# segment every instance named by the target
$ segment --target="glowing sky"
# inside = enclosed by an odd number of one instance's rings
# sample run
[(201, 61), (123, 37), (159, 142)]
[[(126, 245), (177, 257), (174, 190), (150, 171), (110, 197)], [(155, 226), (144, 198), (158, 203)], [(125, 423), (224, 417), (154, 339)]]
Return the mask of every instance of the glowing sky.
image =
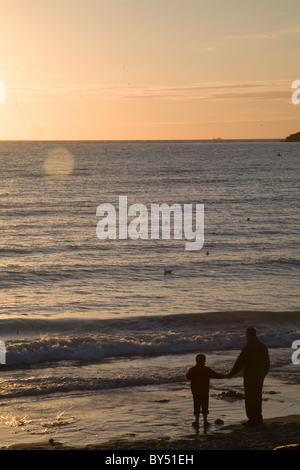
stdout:
[(294, 0), (208, 0), (9, 0), (0, 0), (1, 21), (0, 36), (0, 79), (6, 85), (6, 102), (0, 105), (0, 139), (207, 139), (219, 137), (226, 138), (280, 138), (300, 130), (300, 105), (292, 105), (292, 81), (300, 79), (299, 56), (300, 32), (300, 0)]

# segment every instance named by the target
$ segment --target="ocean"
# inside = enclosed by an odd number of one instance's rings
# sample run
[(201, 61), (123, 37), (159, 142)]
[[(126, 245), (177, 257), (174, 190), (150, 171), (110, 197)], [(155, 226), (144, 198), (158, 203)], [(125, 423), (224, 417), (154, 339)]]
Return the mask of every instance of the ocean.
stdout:
[[(299, 235), (299, 183), (300, 153), (299, 144), (276, 141), (235, 141), (132, 141), (0, 142), (1, 177), (0, 202), (1, 209), (0, 338), (6, 349), (2, 354), (0, 399), (0, 445), (37, 439), (54, 438), (69, 444), (95, 443), (115, 438), (178, 437), (191, 435), (192, 405), (190, 390), (184, 376), (198, 352), (204, 352), (209, 366), (221, 372), (229, 371), (245, 341), (245, 328), (254, 326), (260, 339), (268, 346), (271, 358), (271, 370), (266, 380), (264, 406), (267, 417), (299, 412), (299, 365), (292, 363), (292, 343), (300, 338), (299, 270), (300, 266)], [(165, 239), (100, 239), (96, 232), (98, 221), (97, 206), (110, 203), (118, 211), (119, 196), (127, 196), (129, 205), (142, 204), (150, 210), (151, 204), (204, 205), (204, 246), (199, 250), (187, 251), (185, 237)], [(242, 378), (212, 381), (210, 408), (213, 418), (222, 418), (226, 425), (246, 417), (239, 394), (243, 392)], [(213, 424), (209, 432), (217, 432), (218, 426)]]

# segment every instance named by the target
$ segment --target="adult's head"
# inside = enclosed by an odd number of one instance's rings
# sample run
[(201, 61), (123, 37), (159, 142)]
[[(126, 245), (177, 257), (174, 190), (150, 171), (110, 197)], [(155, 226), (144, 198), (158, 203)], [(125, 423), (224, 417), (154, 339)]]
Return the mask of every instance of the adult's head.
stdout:
[(246, 337), (248, 341), (252, 339), (256, 338), (256, 332), (255, 328), (251, 327), (249, 327), (248, 329), (247, 327), (246, 333)]

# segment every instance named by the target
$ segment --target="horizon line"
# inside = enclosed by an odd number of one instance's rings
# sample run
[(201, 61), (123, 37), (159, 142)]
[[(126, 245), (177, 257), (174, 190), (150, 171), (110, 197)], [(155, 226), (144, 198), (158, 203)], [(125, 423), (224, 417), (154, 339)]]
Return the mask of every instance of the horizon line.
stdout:
[(167, 139), (0, 139), (0, 143), (7, 142), (175, 142), (196, 142), (203, 141), (214, 142), (239, 141), (281, 141), (287, 137), (269, 138), (219, 138), (213, 138), (177, 139), (165, 138)]

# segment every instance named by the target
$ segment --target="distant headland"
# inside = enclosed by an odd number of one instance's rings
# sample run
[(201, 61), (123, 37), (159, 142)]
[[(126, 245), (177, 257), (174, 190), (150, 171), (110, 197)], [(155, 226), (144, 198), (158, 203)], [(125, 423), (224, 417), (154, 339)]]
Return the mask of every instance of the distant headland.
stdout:
[(292, 134), (290, 136), (286, 137), (285, 142), (300, 142), (300, 132), (296, 132), (298, 133)]

